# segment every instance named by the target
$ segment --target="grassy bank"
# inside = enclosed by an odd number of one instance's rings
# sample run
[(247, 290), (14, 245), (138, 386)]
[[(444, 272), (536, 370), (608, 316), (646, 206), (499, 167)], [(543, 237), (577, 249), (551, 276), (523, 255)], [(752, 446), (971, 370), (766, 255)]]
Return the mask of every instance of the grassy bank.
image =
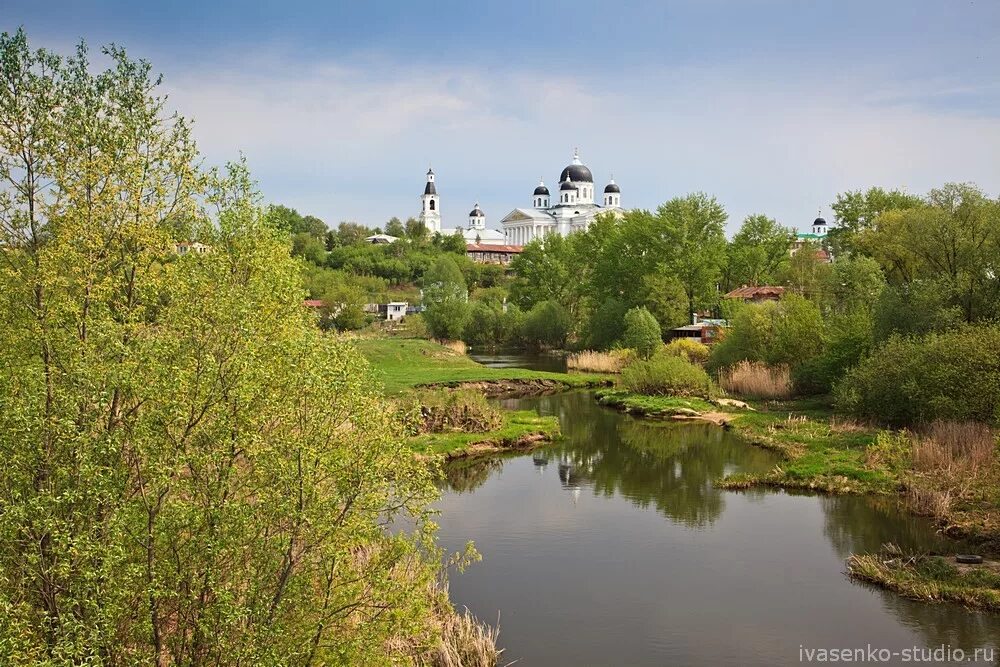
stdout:
[(853, 555), (848, 561), (848, 571), (851, 577), (894, 591), (908, 598), (929, 602), (954, 602), (972, 608), (1000, 613), (1000, 561), (987, 561), (981, 565), (962, 565), (953, 563), (951, 559), (939, 556), (907, 555), (888, 545), (882, 553)]
[(735, 489), (758, 485), (766, 485), (841, 493), (868, 493), (885, 494), (898, 492), (900, 485), (899, 474), (891, 465), (874, 462), (868, 455), (868, 448), (875, 443), (878, 430), (851, 421), (836, 419), (829, 403), (822, 399), (802, 399), (798, 400), (755, 403), (756, 410), (734, 413), (729, 421), (731, 427), (753, 444), (779, 452), (785, 460), (770, 472), (762, 474), (740, 474), (729, 476), (720, 482), (721, 487)]
[(706, 400), (698, 397), (650, 396), (632, 393), (622, 390), (609, 389), (598, 391), (596, 395), (598, 402), (602, 405), (639, 416), (650, 417), (694, 416), (718, 410), (718, 408)]
[(420, 455), (429, 456), (441, 455), (451, 458), (497, 452), (529, 449), (549, 442), (559, 434), (559, 422), (557, 417), (542, 417), (531, 411), (505, 412), (503, 426), (498, 429), (481, 433), (469, 433), (457, 431), (419, 434), (410, 438), (409, 442), (412, 449)]
[(528, 393), (565, 388), (588, 387), (610, 384), (608, 375), (576, 373), (560, 373), (511, 368), (489, 368), (432, 341), (415, 339), (372, 338), (356, 340), (356, 346), (372, 365), (380, 377), (388, 394), (399, 394), (415, 387), (432, 385), (455, 386), (467, 383), (505, 383), (512, 392), (519, 383), (530, 389)]

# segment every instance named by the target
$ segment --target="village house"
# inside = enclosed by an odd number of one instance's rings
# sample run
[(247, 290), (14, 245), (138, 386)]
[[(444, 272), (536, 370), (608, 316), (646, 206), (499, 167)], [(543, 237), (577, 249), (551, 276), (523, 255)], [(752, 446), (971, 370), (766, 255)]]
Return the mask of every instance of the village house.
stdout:
[(493, 264), (508, 265), (516, 256), (522, 252), (522, 246), (477, 244), (467, 244), (467, 256), (475, 262), (485, 264)]

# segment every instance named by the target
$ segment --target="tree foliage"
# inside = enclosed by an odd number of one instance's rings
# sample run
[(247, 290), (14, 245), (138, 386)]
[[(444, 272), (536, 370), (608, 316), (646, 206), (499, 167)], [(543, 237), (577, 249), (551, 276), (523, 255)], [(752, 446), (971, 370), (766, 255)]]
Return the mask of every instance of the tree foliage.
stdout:
[(635, 349), (641, 358), (647, 359), (662, 346), (660, 327), (655, 318), (644, 307), (630, 309), (624, 316), (624, 330), (622, 340), (625, 347)]
[[(439, 569), (423, 507), (435, 492), (426, 468), (398, 446), (403, 427), (353, 346), (322, 334), (303, 307), (299, 263), (289, 255), (288, 235), (260, 205), (242, 164), (222, 174), (202, 174), (186, 120), (166, 112), (148, 63), (130, 60), (118, 47), (104, 50), (111, 68), (93, 74), (83, 46), (69, 59), (30, 49), (23, 33), (0, 35), (0, 177), (4, 182), (0, 214), (0, 457), (4, 462), (0, 499), (0, 645), (4, 664), (367, 664), (405, 657), (397, 638), (409, 647), (430, 641), (428, 585)], [(211, 245), (210, 253), (176, 256), (173, 245), (183, 230)], [(383, 524), (400, 513), (412, 518), (414, 533), (389, 535)]]

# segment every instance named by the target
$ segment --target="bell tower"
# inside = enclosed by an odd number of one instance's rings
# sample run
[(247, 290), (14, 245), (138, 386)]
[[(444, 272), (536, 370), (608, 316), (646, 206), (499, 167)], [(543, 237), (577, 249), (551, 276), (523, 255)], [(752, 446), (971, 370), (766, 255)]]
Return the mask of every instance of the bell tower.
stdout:
[(435, 178), (433, 170), (429, 168), (426, 175), (427, 179), (424, 192), (421, 198), (422, 204), (422, 210), (419, 218), (424, 224), (430, 234), (440, 232), (441, 228), (440, 203), (438, 195), (436, 191)]

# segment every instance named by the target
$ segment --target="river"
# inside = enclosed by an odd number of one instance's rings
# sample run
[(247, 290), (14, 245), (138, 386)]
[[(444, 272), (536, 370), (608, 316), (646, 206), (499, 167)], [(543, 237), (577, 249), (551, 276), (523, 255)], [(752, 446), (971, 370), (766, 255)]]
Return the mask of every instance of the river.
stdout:
[(731, 472), (765, 470), (776, 464), (777, 458), (712, 425), (644, 422), (598, 406), (590, 392), (570, 392), (556, 395), (503, 401), (506, 407), (559, 416), (564, 437), (558, 443), (526, 454), (461, 461), (448, 469), (444, 493), (438, 504), (441, 544), (454, 552), (473, 539), (484, 560), (451, 577), (451, 597), (458, 608), (467, 607), (483, 620), (499, 623), (505, 661), (518, 660), (517, 665), (797, 665), (808, 650), (868, 647), (892, 651), (945, 645), (967, 651), (1000, 643), (1000, 619), (952, 605), (924, 605), (847, 579), (844, 561), (853, 551), (874, 550), (887, 541), (911, 548), (952, 552), (956, 547), (939, 537), (929, 522), (900, 511), (893, 500), (765, 491), (733, 492), (716, 489), (712, 481)]

